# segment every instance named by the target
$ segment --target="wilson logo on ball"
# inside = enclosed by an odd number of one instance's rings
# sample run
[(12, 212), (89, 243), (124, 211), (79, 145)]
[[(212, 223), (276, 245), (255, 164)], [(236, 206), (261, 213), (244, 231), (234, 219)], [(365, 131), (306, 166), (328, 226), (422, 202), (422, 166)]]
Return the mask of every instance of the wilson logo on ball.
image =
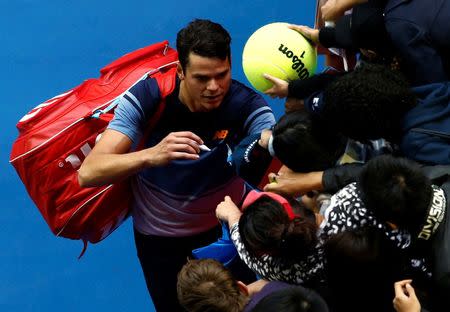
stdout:
[(284, 54), (287, 58), (292, 59), (292, 69), (294, 69), (297, 73), (299, 78), (302, 79), (309, 77), (309, 72), (307, 68), (305, 68), (305, 65), (301, 59), (302, 58), (304, 57), (305, 52), (304, 50), (300, 56), (295, 55), (293, 51), (289, 50), (289, 48), (283, 44), (281, 44), (278, 50)]

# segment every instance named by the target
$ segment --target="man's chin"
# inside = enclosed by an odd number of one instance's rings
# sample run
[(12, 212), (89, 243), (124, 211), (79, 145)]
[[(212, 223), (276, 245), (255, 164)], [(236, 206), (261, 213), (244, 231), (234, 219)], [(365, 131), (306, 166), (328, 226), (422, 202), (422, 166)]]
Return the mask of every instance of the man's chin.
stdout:
[(223, 99), (222, 97), (218, 97), (217, 99), (206, 99), (202, 101), (202, 105), (201, 105), (204, 111), (210, 111), (218, 108), (221, 104)]

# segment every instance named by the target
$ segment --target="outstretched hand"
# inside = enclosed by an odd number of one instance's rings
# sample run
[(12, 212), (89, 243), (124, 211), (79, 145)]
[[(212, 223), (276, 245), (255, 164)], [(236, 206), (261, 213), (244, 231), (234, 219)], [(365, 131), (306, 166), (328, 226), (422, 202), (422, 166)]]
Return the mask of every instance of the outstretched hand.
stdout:
[(227, 222), (230, 227), (235, 223), (239, 221), (241, 214), (242, 214), (240, 210), (235, 204), (229, 196), (225, 196), (224, 200), (220, 203), (218, 205), (216, 208), (216, 216), (219, 220)]
[(269, 173), (269, 181), (272, 181), (264, 187), (264, 191), (268, 191), (292, 196), (295, 197), (300, 196), (308, 192), (315, 190), (322, 190), (322, 178), (323, 172), (315, 172), (305, 173), (293, 172), (285, 167), (277, 173)]
[(180, 132), (174, 132), (170, 133), (159, 143), (153, 147), (143, 150), (146, 156), (148, 167), (154, 167), (163, 166), (169, 164), (171, 161), (184, 159), (189, 160), (195, 160), (199, 158), (198, 154), (200, 151), (199, 145), (204, 144), (200, 137), (189, 131), (182, 131)]
[(319, 29), (309, 28), (311, 27), (300, 25), (291, 24), (287, 27), (294, 30), (298, 32), (311, 41), (315, 44), (318, 44), (319, 42)]
[(273, 98), (283, 98), (287, 97), (288, 93), (288, 82), (282, 79), (273, 76), (268, 74), (265, 74), (262, 76), (273, 84), (273, 86), (265, 91), (264, 93), (272, 97)]

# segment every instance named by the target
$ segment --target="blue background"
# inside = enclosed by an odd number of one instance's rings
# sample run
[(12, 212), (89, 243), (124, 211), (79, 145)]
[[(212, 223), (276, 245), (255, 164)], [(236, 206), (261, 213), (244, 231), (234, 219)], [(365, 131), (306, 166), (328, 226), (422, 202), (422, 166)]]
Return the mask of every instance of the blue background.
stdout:
[[(82, 242), (54, 237), (31, 200), (9, 161), (11, 146), (18, 134), (15, 125), (18, 120), (36, 105), (81, 83), (84, 79), (98, 76), (99, 69), (125, 53), (147, 45), (167, 39), (175, 46), (176, 32), (194, 18), (207, 18), (220, 23), (229, 31), (233, 39), (232, 52), (233, 77), (247, 83), (241, 67), (241, 53), (246, 40), (257, 28), (271, 22), (282, 21), (313, 26), (316, 1), (239, 1), (235, 0), (211, 1), (164, 1), (136, 0), (120, 1), (90, 0), (68, 1), (0, 0), (0, 12), (1, 108), (3, 112), (1, 143), (0, 218), (0, 311), (152, 311), (153, 307), (149, 297), (137, 258), (132, 237), (132, 229), (130, 219), (102, 243), (90, 245), (82, 260), (76, 259), (82, 248)], [(266, 98), (279, 116), (284, 108), (282, 102)]]

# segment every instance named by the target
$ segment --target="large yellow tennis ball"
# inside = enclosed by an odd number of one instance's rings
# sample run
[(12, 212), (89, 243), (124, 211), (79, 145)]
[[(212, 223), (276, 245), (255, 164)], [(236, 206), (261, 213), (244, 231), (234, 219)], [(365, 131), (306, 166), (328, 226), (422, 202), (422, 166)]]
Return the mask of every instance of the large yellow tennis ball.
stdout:
[(317, 53), (315, 47), (310, 44), (300, 33), (287, 27), (288, 23), (271, 23), (260, 28), (252, 34), (246, 43), (243, 52), (243, 69), (246, 76), (249, 81), (254, 88), (263, 92), (272, 86), (272, 83), (264, 78), (262, 74), (266, 73), (284, 80), (289, 81), (299, 79), (304, 79), (313, 75), (316, 69), (317, 61)]

